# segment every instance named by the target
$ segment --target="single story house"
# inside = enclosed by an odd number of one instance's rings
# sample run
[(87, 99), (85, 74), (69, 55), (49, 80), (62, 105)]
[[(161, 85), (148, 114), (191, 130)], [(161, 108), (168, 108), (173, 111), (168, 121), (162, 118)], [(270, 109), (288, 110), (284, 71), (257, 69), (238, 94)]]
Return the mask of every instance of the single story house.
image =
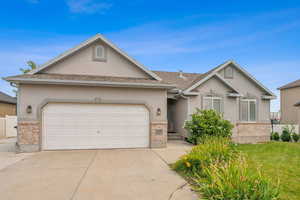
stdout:
[(18, 87), (18, 138), (17, 145), (20, 151), (32, 151), (62, 149), (126, 148), (133, 148), (148, 147), (153, 148), (166, 147), (168, 138), (168, 131), (179, 133), (183, 138), (188, 134), (183, 128), (184, 122), (197, 108), (204, 109), (214, 109), (221, 113), (235, 125), (233, 137), (238, 143), (268, 141), (270, 132), (270, 100), (275, 98), (274, 94), (234, 61), (228, 61), (203, 74), (175, 72), (151, 71), (128, 55), (100, 34), (98, 34), (53, 59), (27, 74), (4, 78)]
[(17, 99), (6, 94), (2, 92), (0, 92), (0, 117), (5, 117), (7, 115), (16, 115), (16, 107)]
[(300, 116), (298, 116), (298, 110), (299, 110), (296, 106), (296, 104), (300, 102), (300, 79), (295, 81), (294, 81), (278, 88), (280, 91), (280, 99), (281, 119), (281, 123), (290, 124), (298, 124), (300, 120)]

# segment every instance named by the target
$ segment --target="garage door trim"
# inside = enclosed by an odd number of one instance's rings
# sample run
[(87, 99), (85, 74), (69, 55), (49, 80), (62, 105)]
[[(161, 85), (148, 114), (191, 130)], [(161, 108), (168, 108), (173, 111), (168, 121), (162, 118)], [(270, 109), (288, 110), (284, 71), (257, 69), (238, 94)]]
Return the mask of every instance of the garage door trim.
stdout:
[(52, 103), (72, 103), (91, 104), (115, 104), (134, 105), (139, 105), (146, 106), (144, 107), (148, 110), (149, 118), (149, 147), (151, 147), (151, 125), (152, 121), (151, 114), (150, 106), (144, 101), (130, 100), (113, 100), (98, 98), (94, 98), (94, 100), (78, 99), (59, 99), (47, 98), (38, 106), (37, 111), (37, 117), (40, 121), (39, 126), (40, 131), (39, 132), (39, 150), (41, 151), (43, 147), (42, 148), (43, 142), (43, 109), (47, 104)]

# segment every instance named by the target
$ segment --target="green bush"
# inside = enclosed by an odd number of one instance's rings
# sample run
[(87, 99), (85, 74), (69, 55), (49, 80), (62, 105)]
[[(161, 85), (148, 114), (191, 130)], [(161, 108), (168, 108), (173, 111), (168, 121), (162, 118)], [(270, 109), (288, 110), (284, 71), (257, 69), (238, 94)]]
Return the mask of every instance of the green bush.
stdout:
[(279, 199), (279, 187), (272, 185), (270, 180), (265, 177), (261, 174), (259, 169), (255, 171), (248, 167), (247, 163), (244, 157), (241, 154), (237, 159), (233, 159), (225, 164), (216, 163), (206, 167), (202, 170), (205, 175), (205, 178), (196, 178), (196, 184), (198, 189), (202, 194), (205, 199), (216, 200), (275, 200)]
[(188, 140), (192, 142), (193, 144), (197, 144), (202, 137), (205, 136), (213, 136), (230, 137), (232, 133), (231, 131), (232, 131), (233, 126), (228, 120), (224, 120), (220, 114), (213, 110), (202, 110), (198, 109), (195, 113), (191, 115), (191, 120), (186, 121), (184, 127), (189, 133), (190, 135)]
[(291, 134), (288, 130), (284, 128), (284, 130), (282, 132), (281, 136), (281, 140), (284, 142), (290, 142), (291, 140)]
[(277, 132), (272, 132), (271, 135), (271, 140), (279, 141), (280, 139), (279, 133)]
[(186, 175), (191, 176), (198, 174), (198, 175), (202, 173), (202, 169), (212, 164), (219, 163), (227, 162), (231, 159), (238, 157), (238, 152), (235, 147), (235, 145), (231, 142), (229, 138), (219, 137), (205, 137), (200, 145), (195, 146), (187, 155), (182, 156), (180, 160), (179, 160), (173, 165), (173, 169), (177, 171)]
[(294, 132), (293, 131), (292, 136), (294, 142), (298, 142), (300, 138), (299, 134), (297, 134)]

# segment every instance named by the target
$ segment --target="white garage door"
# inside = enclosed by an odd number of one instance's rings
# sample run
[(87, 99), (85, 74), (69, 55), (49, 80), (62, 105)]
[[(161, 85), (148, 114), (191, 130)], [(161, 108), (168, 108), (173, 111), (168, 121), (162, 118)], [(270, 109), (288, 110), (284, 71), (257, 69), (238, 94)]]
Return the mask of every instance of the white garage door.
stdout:
[(45, 106), (43, 110), (43, 149), (47, 150), (54, 149), (82, 149), (105, 148), (128, 148), (149, 147), (149, 115), (148, 111), (145, 107), (140, 105), (96, 104), (83, 104), (61, 103), (52, 103)]

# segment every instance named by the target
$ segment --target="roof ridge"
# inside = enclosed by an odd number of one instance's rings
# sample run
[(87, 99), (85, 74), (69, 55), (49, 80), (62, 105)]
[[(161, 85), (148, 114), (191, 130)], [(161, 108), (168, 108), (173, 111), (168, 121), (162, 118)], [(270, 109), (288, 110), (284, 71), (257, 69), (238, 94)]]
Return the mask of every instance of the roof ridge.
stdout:
[[(160, 72), (173, 73), (181, 73), (178, 71), (174, 72), (176, 71), (171, 71), (157, 70), (152, 70), (150, 71), (156, 72)], [(182, 71), (182, 73), (187, 74), (194, 74), (198, 75), (199, 73), (199, 75), (204, 73), (187, 72)]]

